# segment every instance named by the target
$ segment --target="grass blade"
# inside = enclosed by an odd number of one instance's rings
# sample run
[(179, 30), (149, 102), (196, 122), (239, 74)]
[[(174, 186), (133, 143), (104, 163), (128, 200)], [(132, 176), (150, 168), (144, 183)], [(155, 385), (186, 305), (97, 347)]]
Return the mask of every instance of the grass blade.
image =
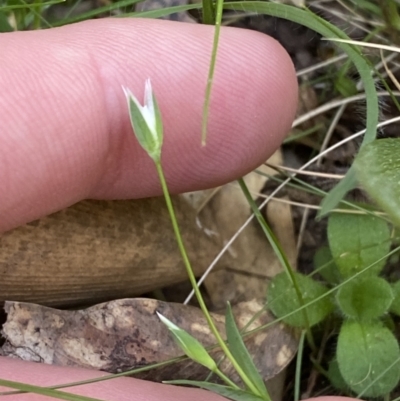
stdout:
[[(262, 1), (248, 1), (244, 2), (228, 2), (224, 4), (224, 9), (253, 12), (264, 14), (289, 20), (312, 29), (327, 38), (350, 39), (347, 35), (338, 28), (323, 19), (312, 13), (289, 5), (274, 3), (266, 3)], [(376, 135), (379, 114), (378, 99), (374, 81), (372, 75), (374, 68), (365, 58), (357, 47), (344, 43), (337, 43), (338, 47), (345, 51), (355, 66), (363, 83), (366, 95), (366, 115), (367, 119), (366, 126), (366, 130), (361, 147), (375, 139)], [(331, 211), (343, 197), (346, 192), (353, 188), (356, 182), (355, 175), (353, 168), (350, 168), (345, 178), (329, 193), (321, 204), (322, 208), (318, 217), (322, 217)]]
[(204, 104), (203, 108), (202, 131), (202, 136), (201, 140), (202, 146), (206, 145), (207, 128), (208, 122), (209, 112), (209, 108), (211, 97), (211, 92), (213, 80), (215, 69), (218, 45), (219, 41), (221, 22), (222, 19), (223, 3), (224, 0), (217, 0), (217, 10), (215, 22), (215, 29), (213, 42), (213, 46), (207, 82), (206, 89)]
[(246, 391), (239, 389), (233, 389), (233, 388), (217, 384), (206, 382), (202, 382), (187, 380), (176, 380), (172, 381), (163, 382), (168, 384), (189, 385), (194, 386), (208, 390), (218, 394), (234, 401), (266, 401), (260, 397)]
[(68, 393), (61, 391), (43, 387), (22, 383), (8, 380), (0, 379), (0, 385), (22, 391), (30, 393), (40, 394), (41, 395), (63, 400), (70, 401), (105, 401), (95, 398), (89, 397)]
[(230, 303), (228, 303), (226, 313), (226, 318), (225, 322), (228, 344), (233, 356), (240, 365), (244, 372), (253, 383), (260, 393), (266, 400), (270, 399), (269, 395), (265, 386), (264, 382), (255, 365), (244, 343), (235, 321), (232, 311)]

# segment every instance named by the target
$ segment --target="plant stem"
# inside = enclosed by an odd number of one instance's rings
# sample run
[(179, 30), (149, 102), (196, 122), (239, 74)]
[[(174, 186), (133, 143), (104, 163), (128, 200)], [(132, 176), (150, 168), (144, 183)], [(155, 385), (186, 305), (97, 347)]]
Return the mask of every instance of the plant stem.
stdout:
[(236, 389), (239, 389), (239, 387), (228, 377), (219, 369), (217, 367), (217, 370), (213, 371), (213, 373), (219, 376), (222, 380), (226, 382), (226, 384)]
[[(242, 177), (238, 182), (254, 214), (266, 236), (270, 244), (291, 281), (301, 306), (304, 306), (304, 300), (292, 268), (278, 240), (261, 213), (254, 201)], [(305, 327), (307, 335), (307, 340), (314, 353), (318, 349), (316, 348), (309, 322), (307, 310), (303, 308), (303, 314), (305, 323)]]
[(295, 381), (294, 392), (294, 401), (299, 401), (300, 399), (300, 391), (301, 371), (302, 360), (303, 358), (304, 344), (305, 334), (306, 334), (305, 330), (302, 330), (300, 337), (296, 363)]
[(211, 92), (216, 62), (218, 44), (219, 42), (220, 30), (222, 17), (223, 7), (223, 0), (217, 0), (217, 6), (215, 22), (215, 30), (211, 58), (210, 62), (205, 95), (203, 108), (202, 129), (202, 136), (201, 140), (202, 146), (206, 145), (207, 128), (208, 124), (210, 102), (211, 98)]
[[(161, 184), (167, 207), (171, 220), (173, 228), (180, 252), (190, 281), (201, 309), (211, 330), (215, 337), (220, 347), (232, 364), (232, 365), (250, 391), (254, 394), (262, 397), (262, 396), (254, 385), (245, 374), (231, 353), (225, 342), (221, 336), (210, 315), (197, 284), (184, 244), (182, 239), (171, 199), (163, 171), (160, 161), (154, 160)], [(233, 383), (235, 389), (239, 389), (239, 387)]]
[(0, 379), (0, 385), (6, 387), (12, 388), (18, 390), (28, 393), (38, 394), (49, 397), (69, 401), (105, 401), (99, 399), (70, 393), (43, 387), (13, 381), (2, 379)]

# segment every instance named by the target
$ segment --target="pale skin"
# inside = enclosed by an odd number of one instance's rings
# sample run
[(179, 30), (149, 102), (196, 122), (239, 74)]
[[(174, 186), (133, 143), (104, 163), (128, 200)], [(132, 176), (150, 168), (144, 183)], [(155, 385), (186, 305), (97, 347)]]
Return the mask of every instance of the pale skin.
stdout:
[[(270, 156), (288, 132), (295, 113), (297, 100), (297, 83), (290, 58), (277, 42), (259, 33), (228, 28), (222, 29), (211, 107), (207, 147), (200, 147), (202, 107), (214, 28), (207, 26), (148, 20), (109, 20), (82, 23), (62, 28), (36, 32), (3, 34), (0, 38), (2, 57), (0, 65), (0, 196), (0, 231), (3, 232), (71, 205), (83, 199), (123, 199), (160, 195), (160, 187), (153, 163), (139, 146), (131, 132), (125, 99), (121, 86), (127, 87), (141, 99), (146, 78), (150, 78), (162, 111), (165, 129), (165, 143), (162, 160), (170, 189), (174, 193), (217, 186), (239, 177), (256, 167)], [(114, 380), (73, 388), (68, 391), (109, 401), (187, 401), (217, 401), (223, 398), (201, 390), (188, 389), (141, 381), (131, 378), (120, 378)], [(46, 386), (88, 379), (104, 374), (100, 372), (33, 364), (0, 357), (0, 378)], [(9, 401), (44, 401), (50, 398), (32, 394), (6, 396)], [(339, 397), (323, 397), (322, 401), (340, 401)]]

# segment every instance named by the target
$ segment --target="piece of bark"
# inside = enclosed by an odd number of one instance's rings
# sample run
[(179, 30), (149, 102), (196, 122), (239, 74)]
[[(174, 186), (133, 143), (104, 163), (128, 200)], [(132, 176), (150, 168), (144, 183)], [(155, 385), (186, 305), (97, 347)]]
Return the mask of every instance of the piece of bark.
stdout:
[[(65, 366), (77, 366), (96, 369), (114, 373), (128, 370), (168, 360), (183, 355), (166, 327), (158, 318), (157, 311), (194, 336), (205, 346), (211, 346), (216, 343), (202, 313), (198, 308), (148, 299), (125, 299), (101, 304), (82, 310), (72, 311), (58, 310), (33, 304), (6, 302), (5, 307), (7, 318), (2, 333), (6, 341), (2, 348), (2, 354), (26, 360)], [(245, 343), (262, 377), (266, 380), (277, 375), (290, 361), (295, 354), (297, 347), (297, 335), (295, 331), (279, 323), (243, 338)], [(155, 381), (179, 379), (204, 380), (209, 373), (207, 369), (185, 358), (186, 360), (142, 373), (139, 377)], [(259, 302), (254, 300), (234, 306), (233, 312), (239, 328), (243, 328), (264, 306)], [(274, 319), (265, 311), (249, 326), (248, 330), (270, 323)], [(219, 367), (235, 381), (239, 383), (239, 378), (225, 359)], [(212, 314), (219, 331), (224, 334), (224, 315)], [(222, 355), (217, 349), (210, 352), (216, 361)]]
[[(2, 235), (0, 239), (0, 301), (9, 300), (27, 301), (54, 306), (72, 306), (96, 303), (112, 299), (134, 296), (165, 286), (185, 280), (187, 276), (176, 242), (171, 223), (163, 197), (132, 201), (83, 201), (69, 208), (23, 226)], [(175, 208), (184, 240), (196, 274), (200, 274), (208, 265), (218, 252), (220, 245), (215, 239), (207, 236), (196, 224), (196, 213), (190, 205), (180, 197), (174, 197)]]

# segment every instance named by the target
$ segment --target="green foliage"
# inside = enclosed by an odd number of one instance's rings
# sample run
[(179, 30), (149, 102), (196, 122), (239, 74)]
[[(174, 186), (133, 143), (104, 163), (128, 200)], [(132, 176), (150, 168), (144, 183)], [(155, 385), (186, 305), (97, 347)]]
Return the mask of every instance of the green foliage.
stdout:
[(394, 299), (390, 307), (390, 311), (395, 314), (399, 316), (400, 316), (400, 281), (398, 281), (393, 284), (392, 283), (392, 288), (394, 295)]
[(339, 214), (335, 213), (329, 217), (328, 226), (328, 238), (331, 251), (336, 264), (343, 278), (348, 278), (374, 264), (363, 274), (372, 275), (377, 275), (382, 269), (386, 262), (385, 257), (390, 250), (391, 240), (390, 230), (388, 224), (383, 220), (370, 215), (344, 214)]
[(203, 382), (188, 380), (175, 380), (164, 382), (170, 384), (189, 385), (199, 387), (211, 391), (231, 400), (236, 401), (263, 401), (264, 399), (249, 392), (239, 389), (235, 389), (231, 387), (221, 385), (208, 382)]
[[(400, 314), (400, 282), (391, 286), (384, 278), (377, 277), (388, 259), (391, 243), (391, 231), (386, 221), (372, 215), (348, 214), (331, 214), (328, 224), (328, 233), (329, 247), (321, 247), (314, 256), (315, 271), (321, 275), (329, 285), (338, 287), (336, 294), (336, 304), (344, 321), (339, 335), (336, 355), (330, 363), (327, 374), (333, 386), (344, 391), (353, 391), (371, 397), (384, 396), (398, 384), (400, 377), (400, 353), (398, 343), (386, 321), (390, 322), (389, 311)], [(304, 327), (304, 317), (301, 313), (301, 306), (296, 295), (295, 288), (287, 274), (281, 273), (272, 280), (269, 289), (269, 305), (272, 312), (289, 324), (296, 327)], [(335, 287), (330, 291), (312, 278), (296, 273), (296, 281), (306, 304), (318, 300), (306, 308), (311, 326), (321, 321), (333, 310), (328, 294), (335, 291)]]
[(265, 400), (268, 396), (268, 393), (265, 384), (244, 344), (242, 337), (235, 322), (230, 304), (228, 302), (226, 313), (226, 318), (225, 322), (226, 332), (229, 347), (235, 360), (237, 361), (247, 376), (252, 382), (259, 393)]
[(340, 372), (343, 378), (348, 385), (354, 392), (358, 393), (362, 392), (364, 396), (373, 397), (378, 397), (389, 393), (397, 384), (400, 378), (400, 354), (398, 342), (392, 333), (380, 323), (363, 323), (348, 321), (343, 323), (339, 335), (337, 349), (337, 358)]
[(332, 284), (337, 284), (342, 281), (342, 277), (338, 268), (333, 258), (332, 254), (328, 246), (323, 246), (317, 250), (314, 256), (314, 268), (323, 278), (327, 283)]
[(331, 360), (328, 367), (328, 376), (331, 383), (334, 387), (340, 390), (344, 391), (348, 390), (348, 386), (343, 377), (339, 369), (339, 366), (336, 358), (332, 360)]
[[(272, 279), (268, 289), (268, 303), (271, 310), (277, 317), (282, 318), (288, 324), (297, 327), (306, 328), (307, 324), (301, 305), (289, 276), (284, 272), (277, 275)], [(321, 322), (333, 309), (333, 304), (328, 296), (316, 301), (315, 300), (323, 296), (327, 291), (326, 287), (310, 278), (300, 273), (294, 273), (295, 277), (303, 297), (304, 304), (312, 303), (305, 308), (308, 318), (309, 325), (312, 326)]]
[(173, 323), (168, 319), (161, 314), (157, 313), (160, 319), (167, 327), (172, 333), (174, 338), (177, 343), (187, 356), (196, 362), (208, 368), (214, 373), (217, 369), (217, 365), (215, 361), (211, 358), (207, 351), (204, 347), (199, 341), (184, 330), (180, 328)]
[(340, 76), (335, 81), (335, 87), (338, 92), (344, 97), (348, 97), (353, 96), (357, 94), (357, 89), (355, 84), (353, 80), (350, 78), (346, 76)]
[(354, 163), (358, 180), (371, 197), (388, 214), (395, 225), (400, 226), (400, 209), (399, 205), (400, 195), (400, 139), (389, 138), (377, 140), (369, 144), (362, 149)]
[(3, 12), (0, 11), (0, 33), (9, 32), (13, 31), (13, 29), (10, 24), (8, 20), (7, 15)]
[(160, 110), (152, 89), (150, 78), (145, 82), (144, 105), (142, 106), (136, 97), (127, 89), (123, 88), (127, 99), (130, 119), (132, 128), (137, 139), (141, 146), (156, 163), (159, 163), (161, 155), (161, 150), (163, 142), (163, 125)]
[(390, 284), (384, 279), (377, 277), (366, 277), (368, 278), (357, 279), (353, 280), (341, 287), (337, 293), (336, 299), (340, 309), (346, 318), (354, 319), (360, 321), (370, 321), (382, 317), (388, 310), (394, 298)]
[[(285, 19), (298, 23), (311, 29), (328, 38), (333, 38), (348, 39), (348, 37), (343, 31), (309, 11), (286, 5), (261, 1), (240, 1), (238, 2), (228, 2), (223, 5), (225, 9), (240, 11), (255, 12)], [(362, 55), (357, 47), (343, 43), (337, 43), (337, 46), (345, 52), (356, 68), (364, 85), (366, 96), (366, 103), (367, 109), (366, 116), (367, 120), (366, 125), (366, 130), (361, 148), (375, 139), (376, 135), (379, 114), (378, 99), (374, 80), (371, 72), (373, 69), (368, 60)], [(321, 204), (320, 217), (325, 215), (338, 205), (348, 191), (355, 187), (357, 183), (354, 169), (351, 167), (344, 178), (339, 183), (326, 197)]]

